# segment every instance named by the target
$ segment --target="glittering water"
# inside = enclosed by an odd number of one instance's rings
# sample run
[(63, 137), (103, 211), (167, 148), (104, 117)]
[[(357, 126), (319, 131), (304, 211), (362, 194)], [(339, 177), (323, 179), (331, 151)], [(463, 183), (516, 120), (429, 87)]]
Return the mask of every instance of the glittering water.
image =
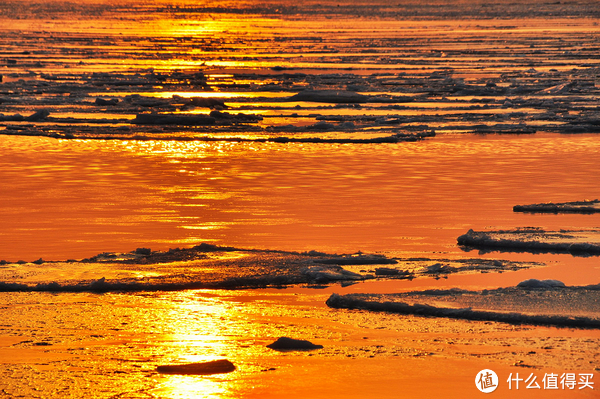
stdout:
[(456, 237), (470, 229), (505, 229), (532, 225), (548, 228), (582, 228), (595, 226), (596, 215), (534, 215), (511, 212), (514, 204), (595, 198), (594, 178), (600, 173), (596, 159), (599, 144), (595, 136), (444, 136), (418, 143), (372, 145), (243, 143), (208, 143), (161, 141), (60, 141), (42, 138), (1, 137), (2, 212), (1, 257), (11, 260), (35, 258), (58, 259), (84, 257), (105, 251), (128, 251), (144, 245), (160, 249), (206, 242), (243, 247), (293, 250), (364, 251), (398, 251), (412, 254), (439, 251), (457, 254)]

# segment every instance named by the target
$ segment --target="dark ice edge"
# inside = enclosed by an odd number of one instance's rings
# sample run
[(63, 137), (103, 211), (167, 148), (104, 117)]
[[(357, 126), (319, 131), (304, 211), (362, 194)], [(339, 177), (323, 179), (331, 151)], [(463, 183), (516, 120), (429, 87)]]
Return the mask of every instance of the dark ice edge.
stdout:
[(596, 207), (594, 206), (600, 204), (600, 200), (596, 199), (589, 201), (579, 201), (560, 203), (543, 203), (523, 205), (516, 205), (512, 208), (514, 212), (539, 213), (580, 213), (585, 214), (600, 213), (600, 207)]
[(353, 294), (343, 295), (333, 293), (326, 302), (329, 307), (339, 309), (354, 309), (401, 314), (420, 316), (449, 318), (478, 321), (490, 321), (518, 325), (526, 324), (533, 325), (575, 328), (600, 329), (600, 320), (586, 317), (576, 317), (545, 315), (529, 315), (515, 312), (509, 313), (473, 310), (469, 308), (450, 308), (436, 307), (424, 304), (417, 304), (411, 305), (401, 302), (375, 302), (354, 298)]

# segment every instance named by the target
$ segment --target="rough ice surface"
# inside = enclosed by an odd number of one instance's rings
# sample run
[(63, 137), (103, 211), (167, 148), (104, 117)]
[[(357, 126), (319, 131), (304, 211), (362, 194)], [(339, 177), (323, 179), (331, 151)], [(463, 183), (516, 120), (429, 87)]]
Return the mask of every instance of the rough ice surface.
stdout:
[(365, 279), (365, 277), (357, 273), (345, 270), (341, 267), (321, 266), (313, 266), (302, 270), (301, 273), (306, 276), (312, 281), (316, 283), (328, 283), (334, 281), (363, 280)]
[(368, 263), (361, 265), (352, 265), (348, 263), (343, 264), (346, 269), (363, 274), (367, 273), (371, 275), (388, 279), (412, 279), (422, 277), (432, 277), (438, 279), (454, 274), (491, 273), (501, 273), (507, 271), (514, 271), (545, 266), (543, 262), (519, 261), (514, 261), (502, 259), (485, 258), (450, 259), (446, 258), (389, 258), (379, 263), (386, 266), (370, 267)]
[(299, 253), (275, 250), (242, 249), (203, 243), (190, 248), (176, 248), (165, 251), (153, 251), (149, 248), (139, 248), (127, 253), (105, 252), (82, 260), (48, 261), (41, 258), (31, 262), (20, 261), (14, 262), (0, 260), (0, 292), (38, 291), (67, 292), (165, 291), (205, 288), (250, 288), (304, 284), (326, 284), (363, 281), (376, 278), (397, 279), (411, 279), (419, 277), (441, 277), (449, 274), (464, 273), (497, 272), (543, 266), (543, 263), (510, 261), (495, 259), (464, 259), (392, 258), (379, 254), (329, 254), (313, 251)]
[(297, 284), (325, 284), (346, 281), (359, 281), (374, 278), (368, 274), (363, 274), (344, 269), (341, 264), (363, 265), (389, 264), (392, 260), (380, 255), (338, 255), (315, 252), (304, 253), (262, 250), (248, 250), (201, 244), (191, 248), (182, 249), (178, 248), (165, 251), (152, 251), (148, 248), (139, 248), (128, 253), (103, 253), (82, 260), (58, 261), (45, 261), (41, 259), (31, 263), (23, 262), (12, 263), (5, 261), (0, 262), (3, 266), (0, 270), (0, 291), (104, 292), (119, 291), (169, 291), (196, 288), (230, 288), (278, 286)]

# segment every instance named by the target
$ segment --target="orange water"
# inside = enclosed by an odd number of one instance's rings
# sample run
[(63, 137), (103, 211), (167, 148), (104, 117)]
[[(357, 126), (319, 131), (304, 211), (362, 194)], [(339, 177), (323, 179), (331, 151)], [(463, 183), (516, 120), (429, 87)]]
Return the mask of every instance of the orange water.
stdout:
[(162, 142), (154, 141), (64, 141), (40, 138), (0, 137), (2, 152), (0, 171), (3, 228), (0, 232), (0, 258), (11, 260), (39, 258), (60, 259), (84, 257), (107, 251), (128, 251), (144, 245), (158, 250), (207, 242), (249, 248), (297, 250), (323, 250), (335, 252), (390, 251), (410, 255), (438, 252), (448, 256), (460, 256), (455, 239), (469, 229), (508, 229), (525, 226), (537, 226), (550, 229), (597, 227), (600, 223), (597, 215), (533, 215), (512, 212), (512, 205), (540, 202), (593, 199), (599, 196), (594, 182), (600, 171), (597, 159), (600, 142), (594, 135), (539, 135), (531, 136), (443, 136), (417, 143), (374, 145)]

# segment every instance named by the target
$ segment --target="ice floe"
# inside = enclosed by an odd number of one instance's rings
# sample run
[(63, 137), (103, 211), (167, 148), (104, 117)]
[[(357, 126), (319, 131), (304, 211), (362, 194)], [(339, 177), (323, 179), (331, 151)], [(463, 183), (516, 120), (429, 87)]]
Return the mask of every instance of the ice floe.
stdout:
[(600, 295), (599, 285), (579, 287), (568, 287), (558, 280), (541, 280), (531, 279), (519, 283), (516, 287), (500, 288), (494, 290), (472, 291), (457, 289), (418, 291), (395, 294), (350, 294), (346, 295), (332, 294), (326, 304), (333, 308), (357, 309), (423, 316), (499, 322), (514, 324), (548, 325), (561, 327), (600, 328), (600, 311), (597, 306)]
[(471, 229), (465, 234), (457, 238), (458, 245), (462, 246), (466, 249), (475, 248), (486, 250), (497, 250), (516, 251), (569, 253), (580, 256), (600, 254), (600, 230), (570, 230), (548, 231), (538, 228), (523, 228), (512, 230), (484, 231), (475, 231)]
[(442, 278), (450, 274), (502, 272), (542, 266), (544, 263), (511, 261), (496, 259), (464, 259), (394, 258), (379, 254), (329, 254), (316, 251), (294, 252), (271, 250), (244, 249), (203, 243), (190, 248), (176, 248), (165, 251), (154, 251), (149, 248), (141, 247), (126, 253), (104, 252), (82, 260), (51, 261), (40, 259), (32, 262), (0, 260), (0, 291), (104, 292), (117, 291), (169, 291), (202, 288), (222, 288), (227, 289), (293, 285), (298, 284), (318, 285), (327, 284), (349, 284), (372, 279), (412, 279), (422, 277)]
[(541, 213), (579, 213), (588, 214), (600, 212), (600, 200), (596, 199), (595, 200), (573, 201), (574, 202), (554, 203), (550, 202), (524, 205), (516, 205), (512, 208), (514, 212)]
[(289, 98), (289, 101), (303, 101), (327, 103), (363, 103), (369, 101), (369, 96), (364, 95), (350, 91), (338, 91), (322, 90), (318, 91), (314, 90), (305, 90)]
[(519, 288), (538, 288), (542, 289), (547, 288), (564, 288), (565, 284), (561, 281), (549, 279), (547, 280), (529, 279), (519, 283), (517, 286)]
[[(12, 263), (2, 260), (0, 271), (0, 291), (106, 292), (113, 291), (168, 291), (198, 288), (229, 288), (279, 286), (295, 284), (324, 284), (337, 282), (360, 281), (374, 277), (347, 270), (338, 264), (366, 264), (389, 263), (390, 259), (379, 255), (339, 255), (310, 252), (305, 253), (262, 250), (248, 250), (203, 244), (190, 248), (177, 248), (166, 251), (153, 251), (148, 248), (139, 248), (128, 253), (115, 253), (107, 252), (85, 259), (60, 262)], [(14, 272), (19, 267), (19, 273)]]

